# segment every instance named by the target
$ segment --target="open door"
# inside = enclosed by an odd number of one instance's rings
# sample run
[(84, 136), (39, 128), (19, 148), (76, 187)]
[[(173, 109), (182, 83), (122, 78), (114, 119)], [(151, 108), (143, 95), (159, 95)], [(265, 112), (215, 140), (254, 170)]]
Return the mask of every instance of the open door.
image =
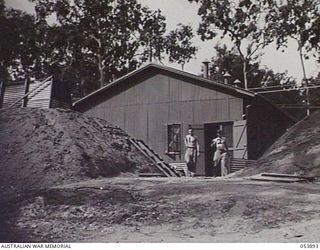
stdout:
[(248, 155), (247, 148), (247, 129), (246, 120), (240, 120), (238, 121), (234, 121), (233, 128), (233, 156), (234, 158), (238, 158), (247, 159)]
[(193, 124), (189, 126), (193, 129), (194, 133), (194, 134), (198, 139), (200, 147), (200, 155), (198, 158), (198, 159), (196, 167), (196, 175), (199, 175), (204, 176), (206, 172), (205, 171), (205, 143), (204, 124)]
[(221, 174), (218, 168), (213, 168), (213, 162), (214, 150), (211, 146), (212, 140), (217, 137), (216, 131), (222, 127), (220, 123), (207, 123), (209, 124), (205, 124), (205, 171), (206, 169), (205, 174), (207, 176), (217, 176), (221, 175)]
[(223, 131), (223, 135), (226, 139), (226, 142), (229, 149), (229, 153), (233, 156), (233, 122), (221, 122), (219, 123), (209, 123), (205, 124), (205, 158), (206, 172), (206, 176), (221, 176), (221, 168), (214, 168), (213, 166), (213, 162), (214, 150), (216, 149), (211, 148), (211, 143), (213, 139), (217, 137), (217, 130), (219, 129)]

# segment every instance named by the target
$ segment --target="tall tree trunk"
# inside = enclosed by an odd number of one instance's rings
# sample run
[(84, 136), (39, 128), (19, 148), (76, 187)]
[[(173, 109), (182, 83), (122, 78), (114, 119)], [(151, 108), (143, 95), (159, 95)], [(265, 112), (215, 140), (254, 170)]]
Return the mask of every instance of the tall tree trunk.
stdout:
[(243, 59), (243, 72), (244, 84), (244, 88), (247, 89), (248, 89), (247, 74), (247, 63), (246, 59)]
[(242, 53), (241, 46), (241, 42), (239, 41), (236, 46), (241, 58), (243, 65), (243, 78), (244, 88), (246, 89), (248, 88), (247, 75), (247, 62), (248, 58)]
[(100, 87), (103, 87), (104, 85), (105, 80), (104, 73), (104, 67), (102, 57), (103, 56), (99, 54), (98, 57), (98, 62), (99, 76), (100, 74), (99, 81)]
[(99, 78), (99, 83), (100, 87), (103, 87), (105, 82), (105, 77), (104, 72), (105, 66), (103, 64), (103, 55), (105, 54), (104, 50), (103, 52), (102, 43), (100, 39), (93, 35), (89, 36), (94, 39), (97, 43), (98, 45), (98, 52), (97, 56), (98, 62), (98, 68), (100, 77)]
[(81, 90), (80, 93), (81, 97), (86, 96), (88, 94), (87, 91), (88, 93), (87, 89), (87, 85), (85, 84), (85, 80), (83, 76), (81, 76), (80, 79), (80, 84), (79, 89)]

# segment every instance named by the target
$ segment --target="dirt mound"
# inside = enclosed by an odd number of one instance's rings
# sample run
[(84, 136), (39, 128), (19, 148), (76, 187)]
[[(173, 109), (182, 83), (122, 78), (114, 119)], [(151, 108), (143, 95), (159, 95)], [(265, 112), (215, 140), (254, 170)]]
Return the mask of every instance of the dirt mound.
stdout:
[(137, 149), (130, 145), (127, 134), (103, 120), (99, 119), (88, 118), (77, 112), (55, 109), (42, 109), (22, 108), (11, 110), (7, 112), (0, 112), (0, 176), (1, 180), (0, 191), (15, 191), (24, 189), (49, 187), (53, 185), (70, 183), (91, 178), (119, 176), (124, 174), (136, 176), (141, 172), (159, 172)]
[(267, 172), (302, 175), (320, 177), (320, 112), (317, 112), (299, 122), (292, 127), (270, 147), (264, 155), (254, 164), (242, 172), (239, 176), (245, 176), (258, 174), (263, 172)]

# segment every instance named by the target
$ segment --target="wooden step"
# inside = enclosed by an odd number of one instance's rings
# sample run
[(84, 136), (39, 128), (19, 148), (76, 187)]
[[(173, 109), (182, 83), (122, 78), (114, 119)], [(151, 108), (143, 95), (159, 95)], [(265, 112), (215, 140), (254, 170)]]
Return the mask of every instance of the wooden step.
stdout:
[(173, 169), (171, 169), (170, 165), (166, 163), (150, 148), (143, 142), (144, 141), (133, 139), (128, 140), (135, 146), (148, 158), (153, 161), (158, 168), (162, 172), (168, 177), (179, 176)]
[(139, 177), (167, 177), (165, 175), (156, 173), (141, 173), (140, 172)]
[(236, 170), (240, 170), (245, 168), (242, 167), (232, 167), (229, 169)]
[(163, 159), (152, 149), (141, 140), (136, 140), (139, 146), (145, 150), (148, 155), (158, 163), (160, 163), (161, 167), (170, 175), (173, 176), (177, 176), (173, 169), (171, 169), (170, 165), (165, 163)]
[(233, 173), (241, 170), (244, 169), (255, 162), (255, 160), (251, 160), (239, 158), (231, 158), (230, 161), (230, 173)]
[(268, 181), (286, 183), (302, 182), (306, 182), (309, 180), (298, 178), (297, 176), (296, 178), (290, 177), (278, 177), (264, 176), (258, 175), (260, 176), (254, 176), (249, 178), (250, 180), (259, 181)]
[(180, 172), (184, 175), (182, 176), (188, 176), (189, 174), (188, 169), (186, 163), (170, 163), (171, 168), (175, 169), (175, 170)]
[(274, 173), (262, 173), (261, 176), (266, 177), (284, 178), (297, 178), (306, 180), (311, 181), (315, 181), (316, 179), (316, 177), (302, 176), (288, 174)]

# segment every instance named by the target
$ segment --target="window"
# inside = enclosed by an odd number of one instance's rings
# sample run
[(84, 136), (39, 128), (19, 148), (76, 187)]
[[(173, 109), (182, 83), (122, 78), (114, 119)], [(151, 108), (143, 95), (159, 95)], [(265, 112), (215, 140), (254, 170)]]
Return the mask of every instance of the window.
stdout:
[(167, 125), (168, 139), (168, 154), (181, 154), (181, 124), (169, 124)]

